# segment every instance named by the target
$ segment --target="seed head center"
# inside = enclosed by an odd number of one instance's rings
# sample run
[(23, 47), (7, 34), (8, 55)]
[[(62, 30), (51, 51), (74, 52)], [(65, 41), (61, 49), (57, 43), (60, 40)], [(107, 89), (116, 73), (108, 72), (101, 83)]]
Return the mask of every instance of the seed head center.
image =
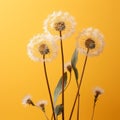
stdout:
[(39, 52), (43, 55), (44, 55), (49, 53), (49, 49), (47, 45), (45, 44), (41, 44), (39, 47)]
[(85, 42), (85, 46), (90, 49), (94, 49), (95, 47), (95, 41), (89, 38), (89, 40), (88, 38)]
[(61, 21), (62, 22), (58, 22), (54, 24), (54, 27), (56, 31), (63, 31), (65, 28), (65, 23)]

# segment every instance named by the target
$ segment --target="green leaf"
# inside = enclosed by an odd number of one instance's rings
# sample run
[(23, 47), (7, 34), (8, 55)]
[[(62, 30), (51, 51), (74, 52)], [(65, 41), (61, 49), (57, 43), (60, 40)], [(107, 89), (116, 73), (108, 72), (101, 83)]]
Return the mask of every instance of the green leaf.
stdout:
[(61, 103), (59, 106), (58, 104), (55, 108), (55, 115), (57, 116), (61, 114), (63, 110), (63, 105)]
[(76, 66), (76, 65), (78, 58), (78, 50), (76, 48), (72, 56), (71, 61), (72, 65), (75, 66)]
[(77, 84), (78, 84), (78, 71), (76, 67), (73, 67), (74, 72)]
[[(55, 89), (54, 94), (54, 105), (56, 102), (58, 97), (62, 91), (62, 83), (63, 77), (61, 77)], [(65, 89), (67, 82), (67, 72), (65, 72), (64, 75), (64, 89)]]
[(71, 64), (75, 75), (76, 81), (78, 84), (78, 71), (76, 67), (76, 66), (78, 59), (78, 50), (76, 48), (72, 56), (71, 60)]

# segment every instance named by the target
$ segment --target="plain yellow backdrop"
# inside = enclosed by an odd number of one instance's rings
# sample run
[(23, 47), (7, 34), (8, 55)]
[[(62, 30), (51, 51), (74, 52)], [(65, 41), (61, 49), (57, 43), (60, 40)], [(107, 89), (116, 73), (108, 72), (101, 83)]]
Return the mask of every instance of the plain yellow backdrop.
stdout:
[[(119, 14), (120, 10), (119, 6), (120, 0), (0, 0), (0, 120), (45, 120), (44, 116), (40, 110), (31, 106), (25, 108), (21, 103), (23, 97), (27, 94), (32, 95), (33, 101), (36, 102), (43, 99), (48, 100), (48, 104), (46, 108), (46, 111), (49, 117), (51, 114), (50, 102), (44, 77), (43, 67), (42, 63), (38, 63), (31, 61), (27, 55), (26, 47), (31, 37), (36, 34), (43, 32), (43, 22), (50, 13), (60, 10), (69, 12), (73, 16), (74, 16), (77, 23), (76, 32), (73, 36), (64, 41), (65, 62), (69, 61), (71, 57), (73, 51), (75, 47), (76, 37), (81, 30), (88, 27), (93, 27), (97, 28), (101, 30), (105, 37), (105, 47), (103, 52), (100, 56), (94, 57), (89, 58), (86, 68), (84, 79), (81, 90), (81, 105), (80, 109), (81, 120), (90, 120), (92, 108), (93, 100), (93, 95), (92, 90), (95, 86), (99, 86), (103, 88), (105, 92), (100, 97), (98, 101), (95, 113), (95, 120), (120, 120), (120, 67), (120, 35), (120, 18)], [(58, 80), (61, 75), (61, 70), (60, 51), (58, 57), (52, 62), (47, 64), (48, 71), (48, 75), (50, 79), (50, 84), (52, 92), (53, 93), (56, 84)], [(68, 119), (69, 114), (75, 96), (76, 86), (74, 77), (73, 75), (72, 83), (69, 87), (65, 94), (65, 104), (66, 120)], [(83, 55), (79, 55), (79, 61), (77, 65), (80, 72), (82, 66), (84, 57)], [(76, 120), (75, 114), (74, 112), (73, 120)]]

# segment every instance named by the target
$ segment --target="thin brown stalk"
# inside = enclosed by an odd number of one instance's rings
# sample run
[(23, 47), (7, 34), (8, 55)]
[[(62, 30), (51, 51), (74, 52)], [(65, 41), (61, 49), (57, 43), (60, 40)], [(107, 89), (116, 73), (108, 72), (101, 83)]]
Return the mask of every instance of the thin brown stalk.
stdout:
[(94, 101), (92, 114), (91, 119), (92, 120), (94, 119), (94, 115), (95, 111), (96, 102)]
[(48, 78), (47, 73), (45, 59), (45, 55), (43, 55), (43, 58), (44, 62), (43, 63), (44, 67), (44, 71), (47, 85), (50, 99), (51, 104), (53, 113), (54, 120), (55, 120), (55, 114), (53, 102), (51, 92)]
[(80, 117), (79, 113), (80, 115), (80, 93), (78, 93), (78, 100), (77, 113), (77, 120), (79, 120), (79, 115)]
[(62, 32), (60, 30), (60, 41), (61, 51), (62, 65), (62, 77), (63, 75), (62, 84), (62, 103), (63, 107), (62, 116), (62, 120), (64, 120), (64, 54), (63, 49), (62, 36)]
[[(77, 120), (79, 120), (79, 115), (80, 117), (79, 113), (80, 115), (80, 93), (78, 93), (78, 100), (77, 113)], [(77, 88), (78, 86), (78, 80), (77, 82)]]
[(48, 115), (47, 117), (46, 113), (44, 113), (46, 120), (49, 120)]
[(53, 120), (53, 115), (52, 113), (51, 120)]
[[(71, 120), (75, 106), (79, 93), (81, 86), (82, 82), (85, 69), (88, 57), (88, 55), (87, 55), (86, 55), (83, 67), (81, 76), (79, 86), (78, 84), (78, 89), (76, 95), (73, 106), (71, 112), (69, 119), (70, 120)], [(88, 54), (89, 50), (88, 48), (87, 53)]]

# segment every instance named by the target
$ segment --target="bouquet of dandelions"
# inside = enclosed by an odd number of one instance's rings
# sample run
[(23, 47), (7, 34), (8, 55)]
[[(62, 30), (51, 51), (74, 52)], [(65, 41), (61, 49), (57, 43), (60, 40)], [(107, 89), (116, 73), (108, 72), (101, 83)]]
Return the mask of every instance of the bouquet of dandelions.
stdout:
[[(79, 110), (80, 102), (80, 90), (83, 79), (85, 69), (88, 57), (90, 56), (94, 56), (98, 55), (102, 52), (104, 44), (104, 38), (102, 34), (100, 33), (98, 29), (95, 29), (91, 27), (87, 28), (80, 32), (80, 33), (77, 38), (76, 43), (77, 41), (77, 45), (75, 49), (71, 58), (71, 61), (65, 65), (64, 62), (64, 57), (63, 40), (70, 36), (74, 33), (75, 29), (76, 23), (74, 19), (70, 14), (66, 12), (58, 11), (59, 12), (54, 12), (50, 15), (48, 17), (44, 22), (44, 32), (43, 34), (39, 34), (33, 37), (30, 41), (27, 47), (28, 54), (30, 58), (34, 61), (42, 62), (43, 63), (44, 73), (48, 91), (51, 104), (51, 108), (52, 112), (50, 117), (48, 117), (46, 112), (45, 110), (45, 106), (47, 103), (47, 101), (43, 100), (35, 104), (32, 100), (31, 96), (29, 95), (25, 96), (22, 103), (26, 105), (31, 105), (40, 108), (44, 114), (46, 119), (49, 120), (57, 120), (59, 115), (62, 115), (62, 120), (65, 120), (65, 116), (64, 93), (65, 91), (68, 87), (71, 81), (71, 73), (73, 70), (75, 77), (77, 86), (77, 90), (76, 94), (71, 110), (70, 115), (68, 119), (71, 120), (74, 110), (77, 101), (77, 120), (79, 120), (80, 116)], [(50, 62), (52, 59), (56, 57), (58, 51), (56, 42), (58, 39), (60, 43), (61, 57), (61, 64), (62, 74), (60, 79), (58, 82), (56, 87), (54, 91), (54, 95), (52, 96), (46, 66), (46, 62)], [(93, 120), (97, 100), (98, 100), (99, 95), (103, 93), (102, 89), (98, 87), (97, 86), (94, 90), (94, 96), (93, 109), (91, 117), (91, 120)], [(78, 70), (76, 66), (78, 59), (78, 54), (82, 52), (85, 56), (84, 64), (83, 65), (82, 72), (80, 76)], [(56, 101), (61, 93), (62, 99), (60, 104), (56, 105)], [(69, 80), (68, 79), (67, 74), (70, 73)], [(67, 71), (65, 71), (65, 68), (67, 68)]]

